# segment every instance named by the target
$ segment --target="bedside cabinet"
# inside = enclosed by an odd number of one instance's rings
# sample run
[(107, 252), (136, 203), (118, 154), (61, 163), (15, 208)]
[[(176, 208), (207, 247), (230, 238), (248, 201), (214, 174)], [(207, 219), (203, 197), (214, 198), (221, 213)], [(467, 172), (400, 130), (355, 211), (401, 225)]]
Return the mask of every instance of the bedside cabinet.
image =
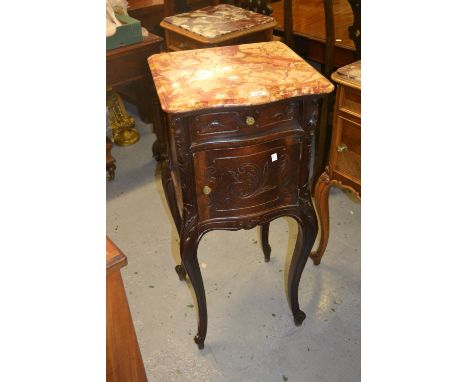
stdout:
[(148, 60), (165, 117), (168, 152), (162, 164), (162, 179), (166, 197), (180, 237), (181, 264), (175, 268), (181, 280), (188, 274), (194, 289), (197, 301), (199, 320), (195, 342), (203, 349), (207, 328), (207, 309), (203, 282), (197, 258), (197, 245), (205, 233), (218, 229), (229, 230), (250, 229), (260, 224), (265, 261), (269, 261), (270, 249), (268, 242), (269, 222), (281, 216), (290, 216), (299, 223), (298, 237), (288, 276), (287, 295), (296, 325), (300, 325), (306, 316), (299, 308), (298, 289), (300, 278), (317, 233), (317, 221), (309, 190), (309, 168), (311, 141), (311, 132), (316, 126), (318, 103), (322, 94), (332, 92), (333, 85), (285, 45), (279, 42), (258, 43), (152, 55)]
[(168, 51), (175, 51), (195, 49), (268, 41), (272, 41), (273, 29), (276, 25), (276, 21), (271, 17), (267, 16), (238, 7), (227, 4), (220, 4), (189, 12), (167, 17), (160, 23), (161, 27), (165, 29), (165, 38)]
[(314, 197), (321, 230), (320, 242), (317, 251), (311, 253), (310, 255), (315, 265), (319, 264), (326, 248), (329, 236), (329, 208), (328, 203), (329, 189), (333, 185), (350, 190), (360, 199), (361, 193), (361, 62), (359, 61), (341, 68), (332, 74), (332, 80), (337, 83), (337, 88), (329, 164), (318, 180), (314, 192)]

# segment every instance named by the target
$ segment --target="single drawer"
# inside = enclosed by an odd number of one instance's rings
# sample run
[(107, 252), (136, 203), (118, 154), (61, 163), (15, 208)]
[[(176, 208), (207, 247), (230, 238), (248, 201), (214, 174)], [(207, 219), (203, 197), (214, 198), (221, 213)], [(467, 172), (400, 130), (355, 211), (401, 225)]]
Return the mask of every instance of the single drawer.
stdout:
[(208, 41), (204, 42), (196, 40), (187, 36), (168, 29), (165, 29), (166, 44), (168, 51), (177, 51), (208, 48), (212, 47), (244, 44), (249, 43), (272, 41), (273, 32), (273, 28), (269, 28), (269, 29), (246, 33), (241, 35), (235, 34), (230, 38), (226, 37), (226, 39), (221, 40), (217, 39), (216, 42), (212, 42)]
[(170, 30), (165, 30), (166, 44), (168, 51), (178, 51), (196, 49), (207, 48), (207, 45), (179, 34)]
[(195, 146), (199, 144), (214, 142), (225, 139), (230, 139), (235, 140), (258, 137), (264, 135), (285, 132), (296, 131), (302, 131), (300, 124), (300, 101), (289, 101), (285, 102), (280, 102), (263, 106), (227, 111), (220, 109), (191, 117), (190, 122), (191, 139)]
[(274, 208), (297, 204), (297, 197), (301, 145), (299, 137), (290, 137), (256, 145), (234, 148), (215, 149), (197, 152), (193, 154), (198, 211), (201, 221), (214, 218), (226, 218), (258, 214)]
[(340, 111), (353, 114), (359, 117), (361, 116), (361, 91), (350, 87), (341, 85), (341, 90), (339, 100), (339, 109)]
[(352, 121), (341, 116), (336, 119), (337, 124), (335, 128), (336, 136), (333, 142), (336, 142), (332, 154), (332, 160), (333, 170), (341, 173), (352, 178), (357, 181), (359, 181), (361, 176), (361, 132), (360, 125)]

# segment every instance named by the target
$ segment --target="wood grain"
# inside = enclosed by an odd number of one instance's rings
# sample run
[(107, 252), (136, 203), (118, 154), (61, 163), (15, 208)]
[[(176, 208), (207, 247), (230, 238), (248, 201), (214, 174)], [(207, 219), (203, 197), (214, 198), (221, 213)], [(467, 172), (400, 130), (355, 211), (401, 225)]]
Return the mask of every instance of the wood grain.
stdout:
[[(323, 4), (323, 0), (294, 0), (292, 3), (293, 25), (293, 32), (306, 38), (324, 43), (326, 38), (325, 27), (325, 16)], [(352, 25), (354, 18), (352, 10), (348, 0), (333, 0), (333, 5), (334, 13), (336, 46), (347, 48), (354, 51), (354, 44), (348, 35), (348, 27)], [(284, 18), (283, 1), (272, 3), (273, 13), (272, 15), (278, 23), (276, 29), (283, 31), (284, 25)]]
[(140, 351), (138, 344), (124, 287), (120, 272), (120, 269), (127, 264), (127, 258), (115, 245), (108, 237), (106, 241), (106, 351), (106, 356), (107, 382), (147, 382), (147, 380)]
[(315, 204), (321, 233), (319, 245), (316, 251), (310, 253), (310, 257), (316, 266), (320, 263), (327, 246), (329, 237), (329, 211), (328, 200), (330, 187), (335, 186), (352, 191), (356, 197), (360, 199), (361, 191), (361, 111), (360, 105), (361, 97), (360, 82), (346, 79), (334, 72), (331, 77), (338, 83), (333, 126), (330, 149), (330, 158), (328, 164), (316, 183), (314, 193)]
[[(287, 295), (296, 326), (300, 325), (305, 318), (305, 313), (299, 309), (298, 288), (300, 278), (317, 233), (317, 220), (312, 206), (309, 190), (309, 163), (311, 144), (311, 130), (315, 128), (320, 94), (299, 97), (259, 106), (227, 107), (213, 108), (181, 113), (167, 113), (166, 129), (170, 152), (164, 161), (162, 179), (166, 197), (177, 227), (180, 239), (181, 264), (176, 266), (176, 271), (182, 280), (188, 275), (195, 292), (198, 315), (198, 330), (194, 339), (199, 348), (203, 349), (207, 332), (208, 316), (204, 286), (197, 257), (197, 246), (204, 234), (215, 229), (233, 230), (250, 229), (258, 225), (262, 225), (262, 244), (265, 260), (269, 260), (271, 250), (268, 243), (268, 222), (280, 216), (289, 216), (295, 219), (299, 226), (296, 246), (292, 257), (287, 286)], [(180, 192), (182, 202), (178, 204), (176, 196)]]

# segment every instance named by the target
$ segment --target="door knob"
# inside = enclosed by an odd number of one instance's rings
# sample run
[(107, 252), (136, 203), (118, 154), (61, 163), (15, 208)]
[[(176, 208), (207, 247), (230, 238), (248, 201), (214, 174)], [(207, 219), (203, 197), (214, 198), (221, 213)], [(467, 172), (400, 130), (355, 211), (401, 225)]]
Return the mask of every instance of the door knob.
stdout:
[(249, 117), (246, 117), (246, 124), (250, 126), (254, 125), (255, 123), (255, 118), (251, 116), (247, 116)]
[(348, 148), (346, 144), (342, 143), (337, 146), (337, 150), (339, 153), (347, 151)]
[(204, 186), (203, 189), (203, 193), (207, 196), (211, 193), (212, 189), (208, 186)]

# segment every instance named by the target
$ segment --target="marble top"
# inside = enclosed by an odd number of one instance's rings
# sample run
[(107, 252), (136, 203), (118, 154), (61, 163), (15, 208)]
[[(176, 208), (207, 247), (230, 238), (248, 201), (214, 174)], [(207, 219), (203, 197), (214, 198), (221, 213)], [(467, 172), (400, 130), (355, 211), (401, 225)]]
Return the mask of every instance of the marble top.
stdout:
[(209, 39), (212, 39), (232, 33), (240, 31), (264, 24), (272, 23), (276, 24), (275, 20), (271, 17), (237, 7), (227, 4), (219, 4), (221, 5), (207, 7), (197, 10), (168, 17), (163, 20), (164, 22), (183, 29)]
[(148, 61), (163, 110), (170, 113), (178, 113), (216, 107), (245, 106), (263, 104), (303, 95), (330, 93), (334, 88), (333, 84), (284, 44), (277, 41), (258, 43), (156, 54), (149, 57)]
[(338, 69), (335, 73), (332, 74), (332, 79), (338, 83), (345, 82), (350, 85), (357, 88), (361, 89), (361, 60), (352, 63)]

